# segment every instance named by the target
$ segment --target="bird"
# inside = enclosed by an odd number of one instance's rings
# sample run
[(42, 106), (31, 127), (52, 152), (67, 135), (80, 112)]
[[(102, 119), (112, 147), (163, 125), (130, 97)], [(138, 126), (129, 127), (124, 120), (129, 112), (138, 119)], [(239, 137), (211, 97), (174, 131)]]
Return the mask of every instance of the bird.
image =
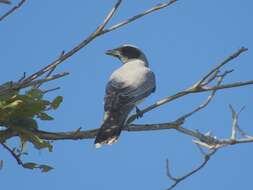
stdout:
[[(133, 45), (129, 44), (125, 44), (117, 48), (106, 51), (106, 54), (117, 58), (121, 61), (122, 65), (112, 73), (106, 86), (105, 92), (104, 103), (104, 115), (102, 123), (100, 128), (97, 133), (94, 144), (96, 148), (100, 148), (101, 146), (106, 144), (111, 145), (117, 142), (121, 132), (126, 123), (129, 114), (135, 107), (137, 115), (140, 111), (137, 106), (140, 103), (148, 96), (156, 90), (156, 85), (155, 74), (151, 70), (147, 59), (144, 53), (137, 47)], [(140, 118), (143, 115), (139, 114)]]

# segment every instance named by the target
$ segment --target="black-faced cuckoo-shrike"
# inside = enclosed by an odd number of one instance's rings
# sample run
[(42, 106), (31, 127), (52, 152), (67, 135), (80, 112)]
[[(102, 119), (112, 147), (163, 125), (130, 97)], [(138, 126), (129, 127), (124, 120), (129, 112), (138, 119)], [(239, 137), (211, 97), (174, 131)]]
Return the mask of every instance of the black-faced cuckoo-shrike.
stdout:
[(95, 144), (96, 148), (100, 147), (104, 144), (112, 144), (116, 142), (125, 124), (129, 114), (138, 104), (153, 92), (154, 92), (156, 87), (155, 80), (155, 76), (153, 72), (149, 69), (149, 65), (146, 57), (142, 51), (138, 48), (132, 45), (127, 44), (115, 49), (109, 50), (105, 54), (110, 55), (120, 59), (123, 65), (119, 68), (113, 72), (107, 84), (106, 88), (106, 92), (104, 100), (104, 116), (102, 124), (98, 132), (95, 140)]

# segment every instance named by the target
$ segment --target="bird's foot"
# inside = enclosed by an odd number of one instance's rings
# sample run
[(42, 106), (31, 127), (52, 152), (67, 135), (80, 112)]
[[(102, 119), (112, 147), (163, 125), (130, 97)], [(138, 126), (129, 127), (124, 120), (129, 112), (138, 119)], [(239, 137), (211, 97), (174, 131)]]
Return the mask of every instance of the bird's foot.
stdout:
[(140, 109), (136, 106), (136, 113), (137, 119), (138, 119), (144, 116), (143, 115), (143, 114)]

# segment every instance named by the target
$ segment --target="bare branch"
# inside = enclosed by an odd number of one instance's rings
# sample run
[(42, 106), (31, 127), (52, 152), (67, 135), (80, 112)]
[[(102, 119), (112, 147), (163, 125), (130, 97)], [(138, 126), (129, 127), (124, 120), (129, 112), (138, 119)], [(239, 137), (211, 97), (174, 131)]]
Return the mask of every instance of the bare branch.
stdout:
[(35, 79), (47, 72), (56, 67), (64, 61), (73, 55), (88, 44), (98, 36), (102, 31), (106, 25), (110, 20), (113, 16), (119, 7), (120, 3), (121, 5), (122, 0), (118, 0), (114, 7), (111, 10), (106, 17), (101, 25), (92, 33), (84, 40), (79, 44), (69, 51), (63, 55), (58, 58), (50, 64), (37, 72), (26, 78), (25, 81), (27, 82)]
[(26, 72), (24, 72), (22, 76), (18, 81), (18, 82), (22, 82), (26, 77)]
[[(21, 7), (26, 1), (27, 0), (21, 0), (17, 5), (13, 7), (8, 11), (1, 16), (0, 17), (0, 21), (4, 20), (5, 18), (13, 13)], [(11, 1), (7, 1), (5, 0), (6, 4), (7, 3)], [(3, 2), (5, 1), (0, 1)]]
[(247, 51), (248, 49), (244, 47), (241, 47), (238, 51), (232, 54), (226, 59), (213, 69), (202, 78), (196, 85), (197, 86), (199, 86), (208, 79), (211, 75), (217, 71), (226, 64), (229, 63), (229, 62), (237, 57), (242, 53)]
[(245, 109), (245, 106), (242, 107), (238, 113), (236, 112), (232, 106), (233, 105), (229, 105), (230, 111), (231, 109), (232, 117), (232, 123), (231, 138), (230, 136), (231, 141), (235, 141), (237, 137), (237, 132), (239, 132), (242, 137), (248, 138), (252, 138), (252, 137), (246, 134), (239, 126), (238, 121), (240, 113)]
[[(172, 0), (167, 3), (161, 4), (158, 5), (144, 12), (124, 21), (117, 26), (115, 24), (110, 30), (106, 30), (104, 29), (115, 13), (118, 9), (122, 1), (123, 0), (118, 0), (114, 6), (111, 10), (107, 15), (101, 25), (98, 26), (96, 30), (92, 33), (84, 40), (76, 46), (66, 53), (65, 52), (61, 54), (62, 55), (50, 64), (26, 78), (24, 80), (22, 77), (22, 85), (19, 84), (18, 86), (26, 86), (30, 85), (31, 81), (32, 81), (44, 74), (44, 73), (49, 72), (46, 78), (51, 75), (51, 74), (56, 67), (84, 47), (92, 41), (97, 37), (111, 31), (123, 26), (131, 22), (148, 14), (161, 9), (167, 7), (177, 1), (178, 0)], [(17, 9), (22, 6), (25, 1), (26, 0), (23, 0), (9, 12), (5, 15), (3, 17), (7, 16)], [(41, 86), (39, 85), (43, 83), (37, 83), (36, 85)], [(28, 85), (23, 84), (28, 83)]]
[[(132, 125), (128, 127), (123, 129), (124, 131), (135, 132), (140, 132), (154, 130), (159, 130), (172, 129), (177, 130), (177, 131), (197, 139), (201, 142), (206, 144), (210, 146), (207, 147), (213, 148), (216, 146), (221, 146), (238, 144), (245, 143), (253, 142), (253, 137), (249, 138), (246, 138), (238, 139), (235, 141), (231, 141), (231, 139), (217, 139), (207, 134), (204, 134), (198, 131), (194, 131), (183, 127), (178, 124), (174, 123), (161, 123), (159, 124), (148, 124), (138, 125), (132, 124)], [(98, 129), (94, 129), (92, 130), (77, 131), (65, 132), (49, 132), (38, 130), (33, 132), (33, 134), (45, 140), (70, 140), (87, 139), (91, 139), (95, 138)], [(10, 138), (18, 135), (17, 132), (9, 130), (3, 130), (5, 131), (0, 131), (0, 141), (3, 142), (8, 139)]]
[[(96, 134), (99, 129), (97, 128), (98, 129), (89, 130), (85, 130), (81, 131), (81, 130), (76, 131), (64, 132), (48, 132), (40, 130), (33, 131), (34, 135), (36, 135), (42, 139), (47, 140), (71, 140), (86, 139), (90, 139), (95, 138)], [(133, 124), (124, 128), (125, 129), (122, 130), (131, 132), (146, 131), (155, 130), (170, 129), (174, 129), (179, 127), (182, 123), (178, 122), (179, 123), (171, 123), (151, 124), (137, 125)], [(10, 138), (18, 135), (17, 132), (10, 130), (3, 130), (1, 131), (0, 132), (0, 142), (4, 142), (8, 139)]]
[[(208, 105), (214, 97), (216, 93), (217, 90), (213, 90), (211, 94), (208, 96), (207, 100), (198, 107), (192, 111), (180, 117), (178, 120), (184, 120), (189, 117), (196, 113), (197, 112), (203, 109), (207, 106), (208, 106)], [(220, 85), (222, 82), (225, 76), (229, 73), (231, 72), (229, 71), (225, 71), (223, 75), (219, 76), (216, 86), (220, 86)], [(218, 72), (216, 72), (216, 73), (212, 78), (212, 80), (217, 77)]]
[[(187, 129), (181, 126), (182, 123), (183, 125), (183, 121), (177, 121), (178, 123), (173, 122), (173, 123), (146, 124), (141, 125), (137, 125), (133, 124), (123, 129), (125, 131), (134, 132), (141, 131), (160, 130), (169, 129), (173, 129), (188, 136), (194, 137), (195, 138), (199, 140), (194, 140), (193, 142), (211, 149), (215, 148), (216, 149), (226, 146), (231, 145), (246, 143), (250, 143), (253, 142), (253, 137), (249, 136), (247, 138), (243, 138), (234, 140), (228, 139), (216, 139), (218, 138), (212, 136), (208, 133), (204, 134), (198, 131), (194, 131), (190, 129)], [(42, 139), (47, 140), (68, 140), (89, 139), (93, 139), (96, 135), (98, 129), (88, 130), (81, 131), (80, 128), (78, 131), (64, 132), (49, 132), (38, 130), (33, 132), (34, 134)], [(0, 131), (0, 141), (3, 142), (8, 139), (10, 138), (19, 135), (15, 132), (11, 130), (6, 130), (4, 131)]]
[(201, 154), (203, 155), (203, 162), (196, 168), (192, 170), (184, 175), (180, 177), (173, 177), (171, 174), (168, 162), (168, 159), (166, 162), (166, 169), (167, 177), (174, 182), (173, 183), (169, 188), (165, 189), (168, 190), (170, 190), (177, 186), (178, 184), (187, 178), (191, 176), (200, 170), (207, 164), (211, 157), (212, 156), (216, 153), (217, 149), (212, 149), (214, 150), (209, 150), (208, 154), (203, 152), (205, 151), (201, 150)]
[(171, 179), (171, 180), (175, 182), (178, 181), (178, 178), (177, 178), (173, 176), (172, 175), (170, 171), (169, 162), (168, 158), (167, 160), (166, 158), (166, 173), (167, 177)]
[(63, 73), (59, 73), (52, 76), (47, 77), (43, 79), (40, 79), (27, 82), (23, 80), (20, 81), (16, 83), (12, 82), (14, 83), (10, 86), (12, 87), (4, 87), (0, 86), (0, 95), (2, 95), (10, 92), (14, 90), (18, 90), (24, 88), (25, 88), (36, 85), (44, 83), (61, 78), (69, 74), (68, 72), (61, 72)]
[[(206, 86), (207, 82), (211, 82), (218, 74), (217, 70), (218, 71), (219, 69), (230, 61), (234, 59), (247, 50), (247, 49), (243, 47), (238, 50), (229, 56), (217, 66), (213, 69), (198, 82), (192, 86), (171, 96), (169, 96), (156, 102), (156, 103), (145, 108), (138, 113), (140, 114), (144, 114), (154, 109), (170, 102), (176, 99), (180, 98), (189, 94), (204, 92), (209, 91), (223, 90), (223, 89), (239, 87), (253, 84), (253, 80), (243, 82), (239, 82), (222, 85), (210, 86)], [(128, 124), (134, 121), (138, 116), (138, 114), (134, 114), (129, 117), (129, 118), (127, 122)], [(227, 71), (227, 73), (231, 72), (233, 71)], [(210, 80), (210, 76), (212, 76), (211, 78)], [(211, 75), (214, 74), (214, 76)]]
[(48, 65), (39, 71), (33, 74), (26, 79), (26, 81), (33, 80), (38, 77), (42, 75), (50, 70), (54, 67), (56, 67), (70, 57), (83, 48), (96, 38), (102, 35), (112, 31), (132, 22), (144, 16), (153, 12), (169, 6), (170, 5), (179, 0), (170, 0), (168, 3), (160, 4), (144, 12), (132, 17), (128, 19), (127, 20), (115, 25), (108, 29), (104, 29), (115, 13), (118, 9), (122, 1), (118, 0), (117, 2), (112, 9), (108, 14), (101, 25), (97, 27), (97, 29), (92, 33), (84, 40), (79, 44), (63, 55), (62, 57), (58, 58)]
[(26, 83), (24, 82), (17, 88), (25, 88), (27, 87), (36, 85), (51, 81), (57, 79), (61, 78), (70, 74), (67, 72), (62, 72), (57, 74), (56, 74), (52, 76), (47, 77), (43, 79), (40, 79), (32, 81), (30, 83)]
[(51, 89), (45, 90), (43, 92), (44, 94), (54, 91), (61, 89), (59, 88), (61, 87), (56, 87)]
[[(167, 175), (174, 183), (167, 189), (173, 189), (178, 184), (203, 168), (207, 163), (212, 155), (220, 148), (230, 145), (253, 142), (253, 137), (247, 135), (239, 128), (238, 121), (239, 113), (236, 113), (232, 106), (230, 107), (233, 121), (231, 137), (226, 139), (219, 139), (208, 133), (204, 134), (203, 133), (182, 127), (186, 118), (190, 117), (207, 106), (215, 96), (217, 90), (239, 87), (253, 84), (253, 80), (241, 82), (232, 83), (221, 85), (221, 83), (226, 75), (232, 71), (226, 71), (221, 75), (219, 75), (220, 69), (225, 65), (240, 55), (248, 49), (243, 47), (232, 54), (210, 71), (201, 79), (191, 87), (187, 89), (165, 98), (148, 107), (141, 111), (141, 115), (169, 102), (189, 94), (210, 91), (212, 92), (208, 97), (205, 102), (200, 105), (192, 111), (180, 117), (174, 122), (169, 123), (147, 124), (139, 125), (133, 124), (126, 126), (123, 130), (131, 132), (156, 130), (173, 129), (188, 136), (195, 138), (194, 142), (197, 144), (204, 158), (203, 162), (196, 168), (180, 177), (173, 177), (170, 171), (168, 159), (166, 163), (166, 171)], [(125, 20), (106, 29), (105, 28), (116, 12), (121, 4), (122, 0), (118, 0), (101, 24), (85, 39), (66, 53), (64, 52), (55, 60), (53, 62), (37, 72), (27, 77), (24, 75), (17, 83), (13, 83), (12, 88), (2, 89), (0, 87), (0, 95), (8, 92), (11, 90), (15, 90), (32, 86), (40, 87), (44, 83), (67, 75), (69, 73), (61, 73), (51, 76), (57, 66), (83, 48), (91, 42), (97, 37), (117, 29), (138, 19), (146, 15), (169, 6), (176, 2), (178, 0), (170, 0), (169, 2), (157, 5), (152, 8)], [(96, 136), (98, 129), (88, 130), (82, 131), (80, 127), (78, 130), (67, 132), (49, 132), (38, 130), (32, 131), (33, 134), (44, 140), (66, 140), (91, 139)], [(0, 142), (5, 149), (9, 151), (16, 160), (19, 165), (26, 167), (18, 155), (5, 144), (5, 141), (10, 138), (18, 135), (18, 133), (10, 129), (0, 131)], [(4, 15), (0, 17), (0, 21), (5, 18), (21, 6), (26, 0), (22, 0), (18, 5), (14, 7)], [(129, 124), (137, 118), (136, 114), (131, 116), (127, 122)], [(239, 131), (245, 138), (237, 139), (236, 132)], [(215, 86), (209, 86), (217, 77), (218, 80)], [(205, 153), (200, 146), (209, 148), (209, 152)], [(44, 93), (59, 89), (59, 87), (44, 91)], [(38, 165), (33, 168), (42, 168)]]
[[(231, 83), (218, 86), (205, 87), (193, 89), (191, 88), (188, 89), (177, 93), (173, 95), (167, 97), (156, 102), (156, 103), (149, 106), (140, 111), (139, 115), (140, 114), (144, 114), (152, 110), (170, 102), (176, 99), (180, 98), (189, 94), (205, 92), (210, 91), (218, 90), (222, 90), (231, 88), (235, 88), (244, 86), (251, 85), (253, 84), (253, 80), (248, 80), (250, 81), (239, 82)], [(130, 116), (127, 122), (128, 123), (130, 123), (137, 119), (138, 114), (134, 114)]]
[[(50, 76), (51, 76), (51, 75), (54, 71), (56, 68), (56, 67), (57, 66), (53, 67), (50, 69), (45, 77), (46, 78)], [(39, 83), (41, 84), (36, 85), (35, 88), (39, 88), (43, 83)], [(62, 54), (61, 52), (60, 57), (64, 56), (64, 51), (62, 51)]]
[(232, 113), (232, 119), (233, 123), (232, 121), (232, 127), (231, 140), (235, 140), (236, 138), (236, 133), (238, 125), (238, 118), (236, 113), (232, 106), (233, 105), (229, 105), (229, 107)]
[(250, 85), (252, 85), (253, 84), (253, 80), (249, 80), (249, 81), (238, 82), (226, 84), (218, 86), (207, 87), (197, 90), (193, 92), (190, 93), (194, 93), (203, 92), (215, 90), (220, 90), (239, 87)]
[[(203, 139), (197, 138), (199, 140), (194, 140), (194, 144), (195, 143), (208, 148), (217, 148), (215, 149), (221, 148), (225, 146), (239, 144), (245, 143), (249, 143), (253, 142), (253, 137), (246, 134), (243, 130), (239, 128), (238, 121), (239, 115), (244, 108), (244, 107), (237, 113), (231, 105), (230, 104), (230, 109), (232, 113), (232, 130), (231, 135), (229, 138), (225, 139), (218, 139), (215, 137), (210, 136), (212, 135), (205, 135)], [(243, 137), (238, 139), (237, 136), (237, 131), (239, 131)], [(206, 137), (210, 138), (210, 141), (207, 140)]]
[(122, 130), (130, 131), (128, 132), (133, 132), (150, 131), (159, 130), (172, 129), (176, 129), (180, 127), (183, 123), (183, 121), (177, 120), (176, 122), (166, 123), (150, 124), (132, 124), (128, 126), (127, 126)]
[(11, 1), (9, 0), (0, 0), (0, 3), (11, 4)]
[(110, 28), (103, 30), (100, 35), (107, 33), (119, 28), (136, 20), (146, 15), (159, 10), (167, 7), (171, 5), (177, 1), (179, 0), (170, 0), (169, 2), (165, 3), (158, 4), (158, 5), (151, 8), (147, 10), (142, 13), (138, 14), (123, 21), (110, 27)]
[[(253, 137), (248, 135), (239, 128), (238, 121), (238, 117), (241, 112), (244, 108), (242, 108), (237, 114), (233, 109), (233, 126), (237, 127), (236, 130), (240, 129), (243, 133), (245, 138), (237, 139), (236, 140), (236, 136), (232, 138), (224, 139), (220, 139), (213, 137), (210, 133), (204, 134), (198, 131), (194, 131), (190, 129), (187, 129), (181, 126), (184, 124), (186, 118), (189, 117), (198, 111), (202, 109), (207, 106), (215, 95), (215, 91), (210, 95), (205, 102), (191, 112), (180, 117), (174, 122), (170, 123), (147, 124), (139, 125), (132, 124), (126, 127), (122, 130), (129, 131), (135, 131), (133, 132), (140, 131), (160, 130), (167, 129), (173, 129), (188, 136), (198, 139), (193, 141), (202, 146), (204, 146), (210, 149), (215, 148), (215, 149), (230, 145), (245, 143), (253, 142)], [(69, 140), (86, 139), (90, 139), (95, 137), (98, 129), (82, 131), (79, 129), (78, 131), (68, 132), (58, 132), (56, 133), (37, 130), (32, 132), (36, 135), (42, 139), (49, 140)], [(6, 130), (4, 131), (0, 131), (0, 141), (3, 142), (8, 139), (14, 136), (17, 136), (17, 133), (11, 130)], [(221, 76), (220, 74), (217, 83), (218, 88), (223, 79), (230, 71), (225, 71)], [(235, 120), (236, 117), (236, 122)]]
[(4, 143), (1, 143), (2, 146), (12, 155), (19, 165), (23, 166), (23, 163), (21, 159), (20, 160), (20, 155), (18, 155), (9, 147)]

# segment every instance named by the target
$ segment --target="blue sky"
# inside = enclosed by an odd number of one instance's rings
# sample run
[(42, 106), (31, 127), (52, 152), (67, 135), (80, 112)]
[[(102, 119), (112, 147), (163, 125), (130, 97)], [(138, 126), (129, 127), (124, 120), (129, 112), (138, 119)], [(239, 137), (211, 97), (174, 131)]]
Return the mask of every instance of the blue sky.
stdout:
[[(50, 100), (59, 95), (64, 96), (64, 102), (58, 110), (52, 113), (54, 121), (40, 123), (42, 129), (52, 131), (70, 131), (78, 128), (91, 129), (99, 127), (102, 118), (104, 89), (106, 83), (112, 71), (120, 66), (119, 61), (103, 54), (105, 51), (125, 43), (130, 43), (138, 46), (144, 51), (157, 78), (157, 91), (144, 102), (139, 108), (143, 108), (166, 96), (171, 95), (191, 85), (203, 76), (206, 72), (242, 46), (249, 47), (249, 51), (227, 65), (226, 69), (236, 69), (233, 73), (226, 78), (225, 82), (241, 81), (252, 79), (253, 41), (252, 12), (253, 2), (249, 0), (240, 1), (232, 0), (221, 0), (205, 1), (197, 0), (187, 1), (181, 0), (173, 6), (145, 17), (129, 25), (100, 37), (58, 67), (57, 71), (67, 71), (71, 74), (64, 78), (44, 86), (46, 88), (61, 86), (60, 90), (47, 95)], [(0, 149), (0, 159), (4, 160), (4, 167), (0, 174), (2, 189), (35, 189), (39, 190), (50, 189), (108, 189), (112, 190), (123, 189), (165, 189), (170, 183), (165, 174), (165, 159), (169, 158), (172, 168), (173, 175), (182, 175), (200, 162), (202, 158), (191, 138), (174, 131), (167, 131), (122, 133), (120, 140), (117, 144), (97, 150), (93, 147), (93, 140), (69, 141), (55, 141), (53, 153), (35, 150), (29, 145), (29, 154), (24, 160), (53, 165), (55, 169), (47, 174), (34, 170), (25, 170), (18, 166), (13, 158), (4, 150)], [(29, 1), (18, 11), (0, 24), (1, 73), (0, 82), (19, 79), (24, 71), (31, 74), (57, 58), (62, 50), (68, 50), (89, 35), (101, 22), (115, 1), (58, 1), (43, 0), (45, 1)], [(216, 189), (250, 189), (252, 185), (252, 161), (251, 144), (237, 146), (225, 148), (218, 152), (204, 169), (178, 186), (178, 190), (203, 188), (207, 190)], [(218, 92), (212, 103), (204, 110), (191, 117), (184, 126), (193, 129), (197, 129), (203, 132), (210, 130), (218, 137), (229, 137), (231, 130), (231, 114), (228, 108), (228, 104), (233, 104), (236, 109), (246, 105), (245, 111), (240, 116), (240, 126), (251, 134), (253, 108), (252, 97), (252, 86), (233, 89)], [(209, 95), (205, 93), (192, 95), (163, 106), (148, 113), (136, 123), (155, 123), (172, 121), (179, 116), (191, 110), (202, 102)], [(149, 0), (148, 2), (132, 0), (122, 2), (120, 9), (112, 20), (112, 24), (142, 11), (162, 1)], [(5, 5), (0, 5), (0, 12), (4, 12), (9, 7)]]

